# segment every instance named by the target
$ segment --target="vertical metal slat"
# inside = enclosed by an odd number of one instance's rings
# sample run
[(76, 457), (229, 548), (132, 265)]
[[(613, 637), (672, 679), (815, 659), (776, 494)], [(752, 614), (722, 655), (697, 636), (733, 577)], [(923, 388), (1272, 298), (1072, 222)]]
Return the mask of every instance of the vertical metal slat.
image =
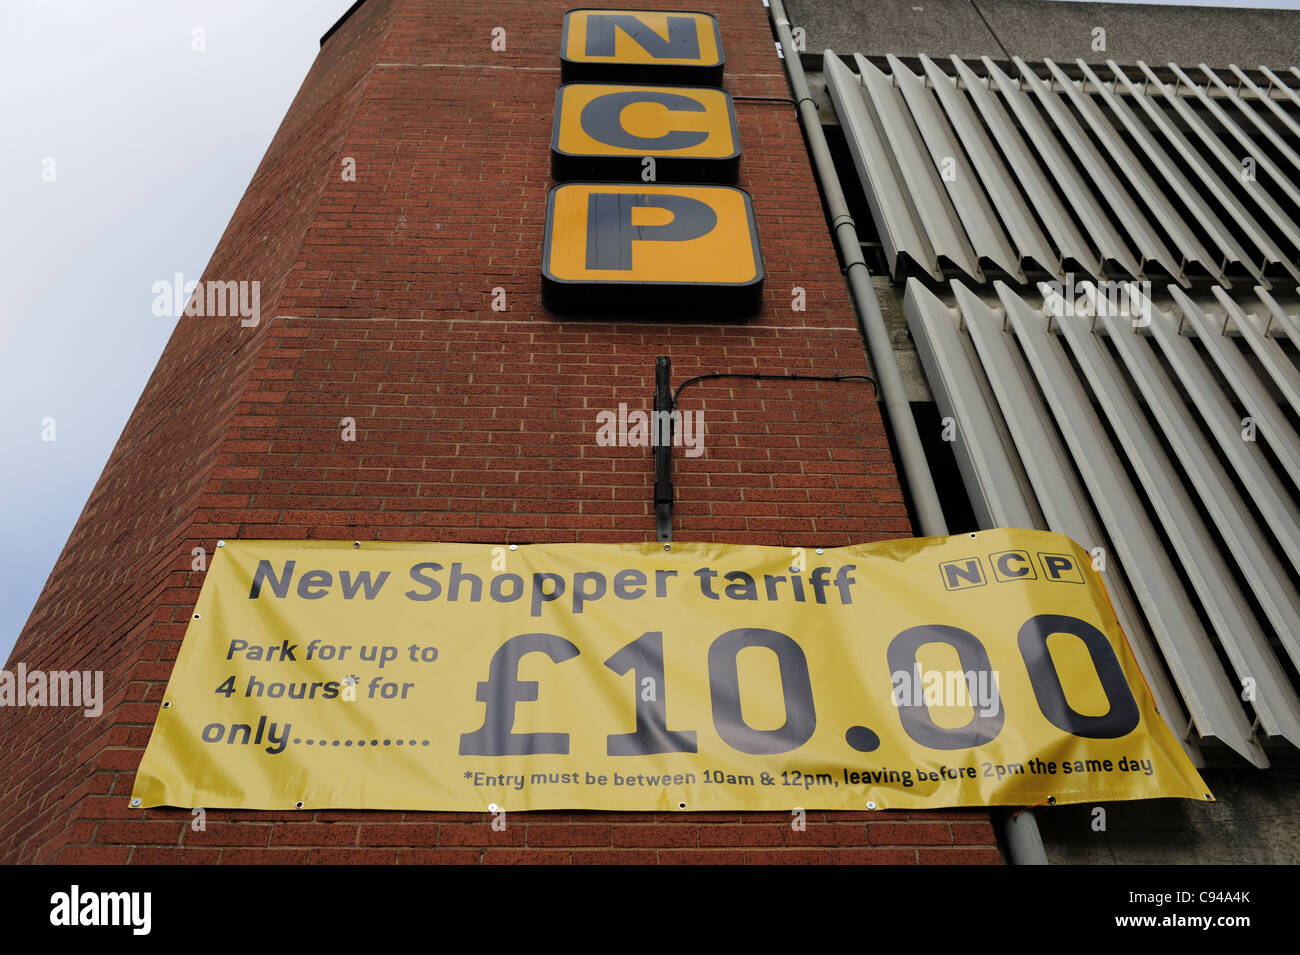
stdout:
[(1295, 665), (1300, 669), (1300, 596), (1266, 543), (1268, 537), (1255, 519), (1229, 473), (1224, 471), (1191, 412), (1177, 397), (1177, 389), (1158, 364), (1147, 338), (1138, 335), (1131, 322), (1103, 312), (1101, 316), (1115, 348), (1183, 469), (1188, 480), (1242, 571), (1242, 576), (1252, 590)]
[[(1108, 553), (1115, 552), (1094, 517), (1088, 499), (1055, 435), (1050, 431), (1049, 418), (1027, 369), (1014, 353), (1014, 344), (1002, 327), (1003, 318), (959, 282), (951, 285), (986, 376), (1050, 529), (1069, 536), (1089, 551), (1101, 546)], [(1199, 751), (1186, 732), (1185, 707), (1167, 679), (1144, 615), (1138, 608), (1123, 560), (1111, 562), (1105, 574), (1114, 609), (1163, 715), (1192, 758), (1200, 760)]]
[(1099, 254), (1087, 242), (1041, 169), (1030, 148), (1002, 106), (974, 72), (960, 58), (953, 56), (952, 61), (972, 100), (1007, 160), (1008, 168), (1015, 170), (1028, 200), (1033, 206), (1058, 250), (1063, 269), (1084, 271), (1089, 274), (1097, 274), (1103, 265)]
[(1263, 286), (1256, 286), (1254, 290), (1255, 294), (1267, 307), (1274, 323), (1281, 327), (1291, 342), (1295, 347), (1300, 348), (1300, 319), (1284, 310)]
[[(1246, 261), (1253, 262), (1258, 270), (1262, 271), (1266, 262), (1289, 263), (1286, 255), (1261, 226), (1202, 154), (1145, 91), (1134, 84), (1114, 60), (1107, 60), (1107, 65), (1115, 77), (1117, 88), (1121, 87), (1143, 110), (1150, 121), (1171, 145), (1178, 162), (1193, 170), (1203, 186), (1231, 215), (1234, 223), (1263, 255), (1252, 260), (1248, 255)], [(1227, 149), (1219, 142), (1219, 151), (1226, 155)], [(1300, 230), (1296, 230), (1295, 241), (1300, 243)], [(1300, 281), (1300, 271), (1295, 271), (1295, 277)]]
[(1237, 347), (1224, 333), (1224, 326), (1211, 320), (1200, 307), (1180, 290), (1171, 288), (1175, 301), (1238, 398), (1258, 424), (1258, 430), (1268, 439), (1270, 447), (1288, 473), (1294, 485), (1300, 488), (1300, 438), (1262, 385)]
[(1018, 459), (1009, 435), (994, 413), (995, 401), (978, 371), (968, 338), (958, 331), (958, 317), (916, 279), (908, 281), (903, 305), (911, 333), (941, 416), (951, 417), (958, 426), (953, 451), (979, 525), (986, 528), (1007, 527), (1046, 528), (1023, 471), (1014, 465)]
[(899, 278), (899, 257), (905, 254), (936, 279), (943, 278), (934, 253), (906, 199), (907, 193), (874, 119), (868, 109), (859, 79), (837, 58), (828, 52), (824, 59), (823, 69), (828, 91), (844, 132), (893, 277)]
[(949, 77), (928, 56), (922, 55), (919, 60), (956, 133), (1003, 223), (1016, 250), (1018, 265), (1022, 270), (1027, 266), (1059, 276), (1061, 269), (1060, 256), (1053, 250), (1008, 171), (1007, 165), (999, 156), (968, 100)]
[[(1169, 67), (1179, 79), (1215, 117), (1227, 133), (1241, 145), (1258, 166), (1268, 171), (1278, 187), (1288, 195), (1293, 202), (1300, 203), (1300, 193), (1282, 168), (1275, 163), (1259, 146), (1227, 113), (1218, 102), (1209, 95), (1208, 91), (1189, 77), (1177, 64), (1169, 63)], [(1234, 96), (1230, 96), (1233, 102), (1240, 106), (1240, 100)]]
[[(1103, 100), (1156, 169), (1165, 183), (1175, 192), (1209, 236), (1219, 251), (1217, 274), (1222, 275), (1222, 265), (1230, 262), (1242, 266), (1262, 279), (1262, 271), (1255, 265), (1250, 256), (1233, 237), (1218, 216), (1201, 197), (1200, 192), (1182, 172), (1181, 165), (1187, 162), (1185, 158), (1175, 161), (1164, 149), (1128, 105), (1100, 79), (1082, 59), (1076, 61), (1084, 76), (1097, 89), (1097, 95)], [(1110, 136), (1117, 137), (1113, 128)], [(1160, 188), (1151, 182), (1151, 187)]]
[(1095, 199), (1094, 194), (1075, 173), (1073, 163), (1058, 145), (1054, 134), (1045, 124), (1025, 95), (989, 58), (982, 59), (986, 70), (1019, 121), (1042, 158), (1042, 164), (1054, 179), (1068, 203), (1083, 223), (1095, 246), (1101, 252), (1104, 270), (1121, 269), (1128, 276), (1141, 277), (1141, 267)]
[[(1161, 451), (1160, 443), (1109, 355), (1104, 351), (1085, 317), (1062, 318), (1058, 324), (1094, 395), (1174, 549), (1180, 563), (1240, 681), (1255, 680), (1253, 705), (1268, 736), (1281, 736), (1300, 747), (1300, 704), (1241, 591), (1235, 576), (1205, 526), (1178, 473)], [(1107, 311), (1111, 306), (1089, 283), (1084, 289), (1094, 310)]]
[[(1300, 168), (1300, 158), (1280, 136), (1262, 119), (1249, 100), (1227, 86), (1215, 72), (1202, 62), (1198, 66), (1207, 79), (1221, 92), (1226, 100), (1230, 101), (1258, 132), (1264, 136), (1289, 162), (1293, 168)], [(1269, 105), (1276, 107), (1269, 99)], [(1258, 90), (1251, 82), (1251, 87)]]
[(891, 55), (887, 58), (894, 79), (900, 90), (929, 154), (932, 168), (942, 170), (945, 161), (953, 163), (953, 177), (939, 176), (964, 231), (982, 267), (987, 263), (1022, 282), (1026, 280), (1015, 253), (986, 197), (961, 145), (956, 140), (933, 95), (926, 87), (924, 81), (906, 68), (898, 58)]
[(1296, 412), (1300, 414), (1300, 373), (1282, 350), (1277, 341), (1266, 336), (1263, 330), (1257, 326), (1254, 316), (1248, 313), (1236, 302), (1216, 287), (1213, 292), (1228, 311), (1233, 326), (1238, 329), (1283, 397)]
[(1269, 93), (1260, 88), (1249, 76), (1233, 63), (1229, 68), (1239, 80), (1239, 84), (1248, 87), (1269, 110), (1272, 114), (1288, 128), (1293, 136), (1300, 137), (1300, 125), (1276, 102), (1272, 98)]
[(1091, 130), (1094, 138), (1107, 152), (1137, 197), (1151, 214), (1143, 215), (1134, 202), (1123, 194), (1123, 187), (1107, 166), (1093, 143), (1088, 140), (1074, 118), (1066, 112), (1055, 93), (1021, 60), (1020, 68), (1043, 86), (1039, 98), (1050, 97), (1055, 107), (1080, 136), (1078, 151), (1095, 181), (1099, 179), (1118, 188), (1111, 198), (1121, 224), (1126, 225), (1139, 241), (1154, 240), (1161, 244), (1157, 231), (1148, 224), (1157, 222), (1171, 238), (1181, 258), (1175, 271), (1182, 275), (1190, 265), (1222, 280), (1221, 256), (1216, 260), (1193, 233), (1160, 187), (1106, 119), (1097, 103), (1066, 75), (1054, 61), (1046, 59), (1044, 64)]
[(1280, 90), (1295, 106), (1300, 107), (1300, 95), (1297, 95), (1290, 87), (1286, 85), (1285, 81), (1266, 66), (1259, 66), (1260, 71), (1266, 75), (1270, 81), (1271, 87)]
[[(1138, 61), (1138, 66), (1146, 77), (1148, 86), (1155, 87), (1193, 133), (1199, 138), (1206, 149), (1220, 163), (1228, 177), (1239, 184), (1274, 225), (1292, 244), (1292, 251), (1282, 258), (1289, 272), (1300, 281), (1300, 273), (1294, 263), (1295, 250), (1300, 249), (1300, 227), (1257, 179), (1243, 179), (1241, 163), (1223, 140), (1179, 94), (1176, 89), (1164, 83), (1145, 62)], [(1225, 129), (1237, 130), (1234, 123), (1214, 104), (1210, 104), (1226, 124)], [(1247, 151), (1259, 153), (1253, 142), (1247, 140)], [(1208, 101), (1203, 92), (1192, 84), (1203, 101)], [(1246, 217), (1241, 220), (1244, 224), (1250, 222), (1252, 217)], [(1196, 155), (1199, 151), (1193, 149), (1187, 155)]]
[(1300, 573), (1300, 516), (1257, 445), (1242, 439), (1240, 423), (1234, 410), (1216, 384), (1189, 340), (1178, 334), (1177, 323), (1149, 302), (1151, 312), (1149, 330), (1183, 388), (1192, 400), (1213, 439), (1229, 462), (1243, 487), (1263, 516), (1265, 529), (1272, 533), (1296, 570)]
[(1062, 359), (1057, 343), (1047, 334), (1042, 317), (1003, 283), (996, 283), (997, 291), (1026, 356), (1097, 510), (1136, 589), (1166, 661), (1202, 735), (1218, 739), (1258, 767), (1269, 763), (1258, 742), (1252, 738), (1251, 727), (1195, 614), (1189, 608), (1186, 595), (1145, 513), (1139, 508), (1127, 486), (1127, 478), (1077, 381)]
[(869, 107), (873, 110), (895, 159), (897, 172), (906, 186), (908, 198), (941, 266), (944, 259), (978, 281), (985, 280), (974, 252), (915, 124), (909, 114), (901, 92), (886, 75), (861, 56), (854, 54)]

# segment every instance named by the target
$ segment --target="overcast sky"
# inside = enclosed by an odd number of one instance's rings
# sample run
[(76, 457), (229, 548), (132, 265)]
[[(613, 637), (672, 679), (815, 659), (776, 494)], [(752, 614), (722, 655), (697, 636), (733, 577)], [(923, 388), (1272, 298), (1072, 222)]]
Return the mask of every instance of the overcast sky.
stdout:
[[(176, 274), (197, 280), (317, 51), (320, 37), (351, 4), (347, 0), (5, 0), (0, 3), (0, 222), (0, 278), (4, 295), (0, 325), (0, 659), (6, 659), (175, 323), (152, 314), (153, 284)], [(1200, 5), (1298, 7), (1300, 0)]]
[[(351, 0), (4, 0), (0, 5), (0, 251), (0, 363), (0, 658), (5, 660), (173, 328), (174, 318), (154, 316), (152, 283), (180, 274), (198, 279), (319, 48), (319, 38), (350, 5)], [(54, 418), (54, 442), (41, 440), (45, 418)], [(53, 158), (54, 182), (42, 179)]]

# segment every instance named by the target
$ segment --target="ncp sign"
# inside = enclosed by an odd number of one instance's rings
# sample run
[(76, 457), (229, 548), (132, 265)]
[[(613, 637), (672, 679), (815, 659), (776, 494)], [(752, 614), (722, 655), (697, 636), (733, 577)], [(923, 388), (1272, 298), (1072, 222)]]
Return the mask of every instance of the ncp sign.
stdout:
[(736, 182), (741, 148), (732, 98), (725, 91), (707, 86), (644, 85), (645, 81), (720, 83), (724, 59), (717, 21), (706, 13), (582, 9), (566, 13), (562, 49), (562, 78), (601, 81), (563, 84), (557, 92), (552, 144), (552, 172), (558, 183), (548, 198), (542, 271), (544, 305), (555, 312), (719, 316), (750, 314), (760, 307), (764, 272), (750, 197), (740, 189), (708, 184)]
[(560, 312), (705, 312), (735, 314), (755, 311), (761, 303), (762, 267), (750, 198), (744, 191), (727, 186), (594, 183), (570, 183), (552, 188), (548, 200), (546, 240), (543, 261), (543, 296), (547, 307)]
[(561, 47), (562, 81), (585, 79), (617, 80), (627, 82), (671, 82), (716, 85), (721, 83), (725, 60), (718, 23), (712, 15), (697, 12), (599, 9), (575, 9), (565, 14)]
[(557, 92), (552, 142), (552, 174), (556, 180), (597, 179), (632, 182), (641, 178), (647, 156), (656, 162), (656, 178), (675, 181), (735, 183), (739, 167), (740, 147), (733, 102), (724, 90), (705, 87), (667, 87), (578, 83), (561, 85)]

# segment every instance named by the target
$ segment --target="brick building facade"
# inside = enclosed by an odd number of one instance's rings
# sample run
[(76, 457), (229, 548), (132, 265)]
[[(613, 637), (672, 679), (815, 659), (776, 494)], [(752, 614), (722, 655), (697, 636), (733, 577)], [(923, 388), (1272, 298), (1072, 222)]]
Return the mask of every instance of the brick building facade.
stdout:
[[(0, 858), (7, 862), (194, 863), (325, 862), (935, 863), (1000, 861), (987, 811), (809, 813), (806, 831), (793, 832), (785, 813), (520, 813), (503, 832), (492, 831), (487, 814), (335, 811), (292, 813), (209, 810), (205, 832), (192, 830), (190, 809), (130, 810), (127, 798), (204, 575), (191, 569), (195, 547), (211, 553), (218, 539), (338, 539), (523, 543), (654, 541), (653, 470), (649, 449), (600, 447), (595, 440), (599, 410), (651, 407), (656, 355), (672, 357), (674, 383), (707, 372), (870, 373), (764, 6), (751, 0), (714, 0), (727, 57), (725, 86), (735, 99), (742, 150), (740, 186), (752, 195), (767, 276), (762, 312), (747, 321), (568, 320), (542, 309), (540, 268), (563, 3), (493, 0), (452, 8), (426, 0), (365, 0), (330, 33), (209, 263), (204, 280), (261, 282), (261, 321), (246, 328), (236, 318), (181, 317), (18, 641), (12, 659), (33, 668), (103, 670), (107, 705), (95, 720), (72, 708), (0, 709), (0, 743), (10, 770), (0, 814)], [(706, 454), (675, 459), (678, 540), (827, 547), (911, 534), (879, 407), (868, 383), (723, 381), (691, 388), (682, 406), (704, 411)], [(356, 441), (340, 440), (342, 419), (355, 419)], [(493, 28), (504, 28), (506, 50), (492, 50)], [(806, 311), (793, 308), (796, 287), (806, 292)]]

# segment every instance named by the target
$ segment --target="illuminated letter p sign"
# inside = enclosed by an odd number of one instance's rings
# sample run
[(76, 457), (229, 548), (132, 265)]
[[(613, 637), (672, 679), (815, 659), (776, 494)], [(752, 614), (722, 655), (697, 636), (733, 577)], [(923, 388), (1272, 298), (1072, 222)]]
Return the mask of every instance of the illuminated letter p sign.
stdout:
[(754, 313), (761, 304), (763, 272), (750, 198), (744, 191), (727, 186), (626, 183), (570, 183), (557, 186), (549, 193), (543, 256), (543, 302), (549, 310), (565, 314), (684, 315), (724, 317)]
[[(684, 242), (705, 237), (714, 230), (718, 223), (717, 213), (706, 202), (683, 195), (592, 192), (589, 196), (586, 268), (590, 270), (612, 270), (631, 271), (633, 266), (632, 241), (653, 242)], [(663, 224), (634, 224), (634, 211), (643, 208), (665, 210), (671, 214), (671, 220)]]

